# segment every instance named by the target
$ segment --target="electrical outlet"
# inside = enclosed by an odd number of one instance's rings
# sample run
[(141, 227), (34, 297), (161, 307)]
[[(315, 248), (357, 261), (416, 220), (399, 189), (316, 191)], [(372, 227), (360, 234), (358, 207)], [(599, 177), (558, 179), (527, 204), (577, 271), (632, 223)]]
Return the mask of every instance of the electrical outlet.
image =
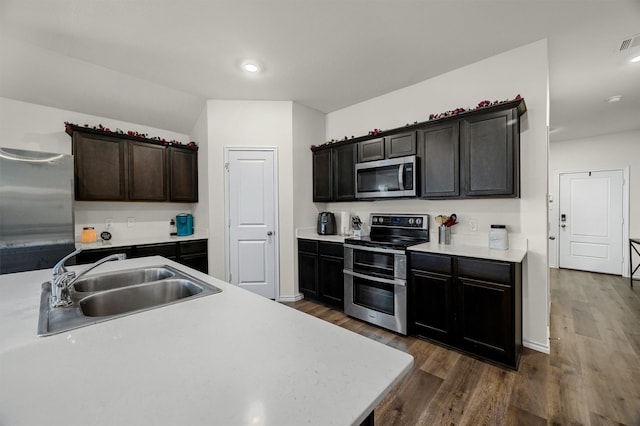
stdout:
[(135, 223), (135, 219), (134, 217), (130, 217), (128, 218), (127, 219), (127, 227), (134, 227)]
[(470, 219), (469, 222), (469, 224), (471, 231), (475, 232), (478, 230), (478, 226), (477, 219)]
[(110, 229), (111, 228), (113, 223), (113, 219), (109, 218), (108, 218), (106, 219), (105, 220), (105, 227), (106, 229)]

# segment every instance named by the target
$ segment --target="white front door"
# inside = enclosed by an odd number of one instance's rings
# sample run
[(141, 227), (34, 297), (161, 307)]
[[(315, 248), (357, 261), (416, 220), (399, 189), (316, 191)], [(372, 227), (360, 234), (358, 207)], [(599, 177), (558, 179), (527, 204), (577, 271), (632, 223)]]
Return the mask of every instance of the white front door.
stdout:
[(228, 262), (229, 282), (271, 299), (277, 299), (277, 211), (277, 177), (275, 149), (247, 149), (225, 148), (227, 179), (227, 214), (229, 231)]
[(622, 274), (623, 204), (623, 170), (612, 170), (602, 171), (560, 174), (560, 192), (559, 221), (560, 258), (559, 267), (620, 275)]

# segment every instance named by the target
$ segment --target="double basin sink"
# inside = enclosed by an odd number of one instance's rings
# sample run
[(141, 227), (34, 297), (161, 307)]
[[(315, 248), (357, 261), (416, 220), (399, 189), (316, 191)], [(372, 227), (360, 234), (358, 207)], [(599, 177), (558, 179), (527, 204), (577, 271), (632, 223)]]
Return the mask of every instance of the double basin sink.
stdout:
[(167, 265), (162, 265), (94, 275), (79, 279), (69, 289), (73, 303), (69, 307), (50, 308), (51, 285), (48, 281), (42, 285), (38, 331), (38, 335), (45, 336), (147, 310), (221, 292), (223, 290)]

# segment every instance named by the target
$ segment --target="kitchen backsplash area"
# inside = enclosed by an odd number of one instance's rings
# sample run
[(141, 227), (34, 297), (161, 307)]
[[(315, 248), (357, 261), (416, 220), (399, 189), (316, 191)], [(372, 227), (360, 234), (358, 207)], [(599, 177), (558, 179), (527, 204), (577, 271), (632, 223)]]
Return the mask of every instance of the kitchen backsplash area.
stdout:
[[(75, 234), (76, 242), (80, 242), (83, 227), (94, 227), (98, 237), (104, 230), (112, 234), (111, 242), (116, 244), (124, 241), (132, 243), (149, 239), (169, 237), (171, 232), (176, 232), (175, 224), (171, 227), (170, 220), (175, 219), (177, 214), (186, 213), (193, 214), (196, 204), (156, 203), (130, 203), (88, 202), (74, 202)], [(194, 232), (201, 234), (207, 234), (205, 220), (194, 216)]]
[[(438, 241), (438, 225), (435, 218), (439, 215), (447, 215), (456, 214), (458, 223), (451, 227), (451, 237), (452, 243), (461, 243), (486, 246), (488, 242), (488, 237), (492, 224), (499, 224), (506, 225), (509, 235), (509, 239), (514, 248), (526, 245), (527, 237), (521, 234), (521, 208), (519, 199), (504, 199), (497, 203), (493, 200), (474, 199), (446, 201), (432, 200), (409, 200), (398, 199), (394, 200), (379, 200), (371, 202), (327, 203), (326, 204), (316, 203), (316, 207), (322, 211), (330, 211), (335, 213), (337, 221), (340, 222), (341, 212), (348, 212), (350, 216), (358, 215), (364, 224), (365, 231), (370, 228), (369, 217), (371, 213), (398, 213), (430, 214), (430, 241)], [(342, 228), (338, 223), (338, 232)]]

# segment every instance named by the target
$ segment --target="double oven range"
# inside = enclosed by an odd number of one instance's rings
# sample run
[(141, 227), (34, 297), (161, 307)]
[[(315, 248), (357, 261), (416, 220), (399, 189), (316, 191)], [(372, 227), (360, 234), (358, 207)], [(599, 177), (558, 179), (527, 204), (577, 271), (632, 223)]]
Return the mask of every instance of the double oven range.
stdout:
[(410, 214), (370, 214), (370, 236), (347, 238), (344, 245), (344, 312), (351, 316), (405, 335), (407, 334), (407, 258), (406, 249), (411, 246), (429, 241), (429, 216)]

